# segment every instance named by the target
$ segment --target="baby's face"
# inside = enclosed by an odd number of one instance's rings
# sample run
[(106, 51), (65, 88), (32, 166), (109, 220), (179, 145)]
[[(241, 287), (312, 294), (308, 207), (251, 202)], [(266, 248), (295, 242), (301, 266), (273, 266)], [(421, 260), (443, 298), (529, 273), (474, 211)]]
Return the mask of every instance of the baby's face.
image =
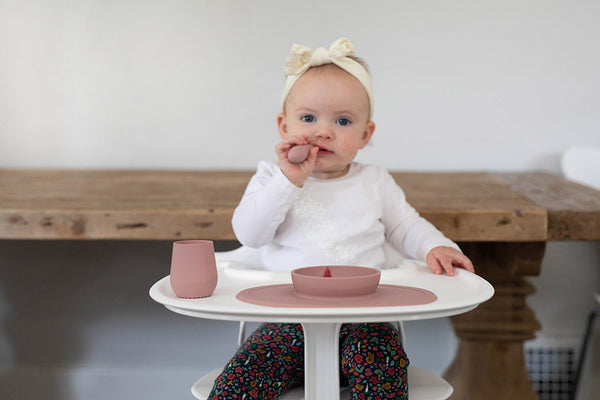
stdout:
[(318, 68), (312, 68), (302, 75), (293, 86), (286, 101), (284, 113), (279, 115), (278, 122), (281, 137), (285, 139), (292, 137), (308, 137), (309, 143), (319, 147), (318, 157), (311, 176), (326, 179), (342, 176), (347, 172), (358, 151), (368, 144), (376, 125), (369, 119), (369, 101), (366, 91), (358, 80), (348, 73), (332, 65)]

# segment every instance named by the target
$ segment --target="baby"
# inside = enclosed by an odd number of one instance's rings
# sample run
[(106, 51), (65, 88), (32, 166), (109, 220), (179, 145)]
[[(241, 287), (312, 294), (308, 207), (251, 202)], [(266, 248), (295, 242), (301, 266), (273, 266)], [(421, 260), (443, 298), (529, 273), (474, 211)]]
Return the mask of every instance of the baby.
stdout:
[[(370, 74), (364, 62), (353, 55), (353, 45), (342, 37), (327, 50), (321, 47), (314, 52), (304, 46), (294, 45), (286, 61), (286, 82), (282, 98), (282, 111), (276, 119), (282, 141), (276, 147), (278, 162), (260, 162), (233, 217), (232, 224), (238, 240), (244, 245), (261, 248), (262, 260), (268, 270), (288, 271), (300, 266), (321, 265), (359, 265), (382, 268), (386, 266), (386, 242), (406, 256), (426, 261), (434, 273), (453, 275), (455, 266), (474, 272), (473, 265), (457, 246), (417, 213), (407, 202), (403, 192), (384, 168), (354, 162), (357, 153), (369, 143), (375, 129), (372, 119), (374, 101)], [(251, 335), (216, 380), (210, 399), (248, 398), (277, 399), (287, 388), (303, 383), (303, 336), (301, 326), (292, 324), (265, 324)], [(350, 386), (352, 399), (407, 399), (406, 372), (408, 361), (395, 328), (386, 323), (344, 324), (340, 332), (341, 381)], [(306, 160), (294, 163), (288, 159), (289, 150), (298, 145), (312, 145)]]

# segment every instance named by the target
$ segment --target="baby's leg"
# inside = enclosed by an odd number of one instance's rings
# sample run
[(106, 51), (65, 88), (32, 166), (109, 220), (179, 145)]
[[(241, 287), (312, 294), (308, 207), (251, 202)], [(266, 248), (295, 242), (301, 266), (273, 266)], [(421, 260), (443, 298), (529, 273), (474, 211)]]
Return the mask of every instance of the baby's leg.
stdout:
[(340, 340), (341, 368), (349, 383), (352, 396), (352, 400), (365, 399), (408, 399), (407, 370), (409, 362), (401, 344), (398, 332), (393, 326), (387, 323), (365, 323), (344, 325), (341, 330)]
[(287, 389), (303, 383), (303, 370), (304, 364), (303, 351), (303, 341), (304, 337), (301, 325), (297, 324), (265, 324), (252, 334), (240, 348), (216, 380), (210, 395), (209, 400), (238, 399), (276, 399)]

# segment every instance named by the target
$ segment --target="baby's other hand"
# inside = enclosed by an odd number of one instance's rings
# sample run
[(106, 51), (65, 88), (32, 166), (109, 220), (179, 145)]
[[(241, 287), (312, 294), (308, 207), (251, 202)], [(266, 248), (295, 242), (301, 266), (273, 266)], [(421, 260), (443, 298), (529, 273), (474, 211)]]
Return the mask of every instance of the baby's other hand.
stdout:
[(314, 146), (310, 151), (307, 159), (300, 163), (293, 163), (288, 158), (288, 153), (291, 148), (297, 145), (303, 145), (308, 144), (308, 138), (296, 137), (292, 137), (277, 144), (275, 148), (278, 158), (278, 163), (281, 170), (291, 183), (298, 187), (302, 187), (304, 183), (308, 178), (312, 172), (316, 161), (318, 151), (318, 147)]
[(440, 274), (445, 270), (449, 276), (455, 276), (454, 267), (459, 267), (471, 272), (474, 273), (475, 271), (474, 267), (470, 259), (459, 251), (451, 247), (439, 246), (432, 249), (426, 256), (426, 262), (435, 274)]

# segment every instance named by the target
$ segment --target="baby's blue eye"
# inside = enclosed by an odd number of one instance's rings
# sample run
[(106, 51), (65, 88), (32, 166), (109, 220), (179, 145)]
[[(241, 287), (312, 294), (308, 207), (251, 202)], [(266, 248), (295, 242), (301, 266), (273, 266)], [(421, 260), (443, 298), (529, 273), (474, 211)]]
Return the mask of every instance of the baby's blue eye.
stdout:
[(341, 126), (347, 126), (351, 124), (351, 121), (349, 119), (345, 118), (340, 118), (339, 120), (338, 118), (337, 124), (339, 124)]
[(306, 116), (302, 116), (301, 119), (303, 122), (307, 122), (308, 123), (313, 122), (315, 121), (315, 117), (312, 115), (304, 115)]

